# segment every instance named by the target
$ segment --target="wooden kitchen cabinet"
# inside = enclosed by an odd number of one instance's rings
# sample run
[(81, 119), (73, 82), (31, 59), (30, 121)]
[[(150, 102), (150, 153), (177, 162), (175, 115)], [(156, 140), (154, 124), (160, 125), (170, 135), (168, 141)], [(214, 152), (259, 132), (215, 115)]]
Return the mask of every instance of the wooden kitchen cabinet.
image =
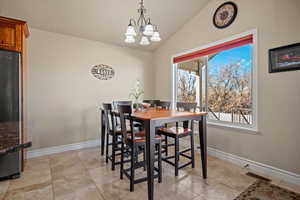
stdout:
[[(20, 52), (22, 52), (22, 38), (23, 34), (27, 34), (28, 33), (27, 29), (28, 30), (25, 24), (27, 24), (25, 22), (17, 21), (11, 20), (13, 19), (3, 18), (1, 16), (0, 21), (0, 48), (2, 49)], [(27, 33), (23, 32), (26, 30)]]

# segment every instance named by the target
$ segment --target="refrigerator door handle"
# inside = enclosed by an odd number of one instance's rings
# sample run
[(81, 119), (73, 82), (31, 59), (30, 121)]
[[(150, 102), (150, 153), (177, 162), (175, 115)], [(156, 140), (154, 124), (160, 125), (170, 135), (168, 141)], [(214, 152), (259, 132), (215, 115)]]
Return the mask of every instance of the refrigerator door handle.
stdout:
[(25, 149), (28, 148), (32, 146), (32, 142), (26, 142), (28, 143), (21, 144), (7, 149), (1, 150), (0, 151), (0, 156), (3, 156), (8, 154), (11, 153), (17, 152), (23, 150), (21, 149)]

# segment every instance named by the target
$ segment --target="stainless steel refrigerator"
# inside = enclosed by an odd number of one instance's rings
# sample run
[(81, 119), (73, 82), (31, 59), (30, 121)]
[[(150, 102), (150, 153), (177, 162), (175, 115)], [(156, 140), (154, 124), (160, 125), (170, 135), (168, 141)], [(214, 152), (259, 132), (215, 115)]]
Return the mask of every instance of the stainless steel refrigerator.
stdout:
[(21, 166), (21, 149), (29, 146), (32, 144), (25, 144), (25, 145), (21, 143), (21, 133), (22, 127), (21, 120), (21, 113), (20, 76), (20, 53), (15, 52), (0, 50), (0, 179), (5, 178), (14, 178), (20, 176)]

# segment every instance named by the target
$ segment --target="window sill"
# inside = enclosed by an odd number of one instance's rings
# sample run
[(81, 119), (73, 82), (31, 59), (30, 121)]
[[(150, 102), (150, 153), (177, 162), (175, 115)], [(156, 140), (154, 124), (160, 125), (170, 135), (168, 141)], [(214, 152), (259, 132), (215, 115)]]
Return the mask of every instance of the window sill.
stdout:
[(246, 127), (234, 125), (230, 124), (218, 123), (210, 121), (208, 121), (207, 124), (208, 126), (218, 128), (225, 129), (229, 129), (233, 130), (232, 129), (247, 133), (254, 134), (258, 134), (259, 132), (257, 128), (255, 127)]

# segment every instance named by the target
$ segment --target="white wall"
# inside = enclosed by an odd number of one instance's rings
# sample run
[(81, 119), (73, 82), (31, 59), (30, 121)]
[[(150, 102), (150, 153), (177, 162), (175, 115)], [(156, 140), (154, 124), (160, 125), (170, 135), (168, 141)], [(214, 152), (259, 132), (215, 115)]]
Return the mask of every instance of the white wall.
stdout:
[(225, 1), (223, 0), (211, 0), (207, 6), (203, 9), (192, 19), (155, 51), (154, 55), (155, 67), (155, 98), (160, 99), (171, 99), (171, 66), (170, 64), (171, 56), (187, 50), (195, 48), (256, 28), (258, 29), (258, 121), (259, 134), (251, 134), (232, 129), (228, 129), (211, 127), (208, 128), (208, 140), (209, 146), (220, 150), (289, 171), (300, 174), (300, 152), (299, 148), (300, 136), (300, 71), (296, 71), (271, 74), (268, 73), (268, 49), (293, 43), (300, 42), (299, 34), (300, 30), (299, 22), (300, 16), (300, 0), (233, 0), (238, 4), (239, 13), (234, 23), (226, 29), (217, 29), (213, 26), (212, 19), (215, 9)]
[[(149, 98), (153, 97), (154, 90), (153, 85), (152, 53), (115, 46), (94, 41), (87, 40), (60, 34), (47, 32), (31, 28), (28, 44), (29, 63), (27, 96), (28, 124), (28, 132), (33, 142), (33, 149), (69, 144), (99, 138), (99, 116), (98, 107), (104, 102), (110, 102), (113, 100), (125, 100), (129, 99), (129, 93), (134, 84), (136, 79), (140, 79), (144, 85), (145, 93), (145, 98)], [(91, 67), (98, 64), (106, 64), (114, 68), (115, 72), (115, 76), (112, 80), (102, 81), (95, 78), (91, 73)]]

